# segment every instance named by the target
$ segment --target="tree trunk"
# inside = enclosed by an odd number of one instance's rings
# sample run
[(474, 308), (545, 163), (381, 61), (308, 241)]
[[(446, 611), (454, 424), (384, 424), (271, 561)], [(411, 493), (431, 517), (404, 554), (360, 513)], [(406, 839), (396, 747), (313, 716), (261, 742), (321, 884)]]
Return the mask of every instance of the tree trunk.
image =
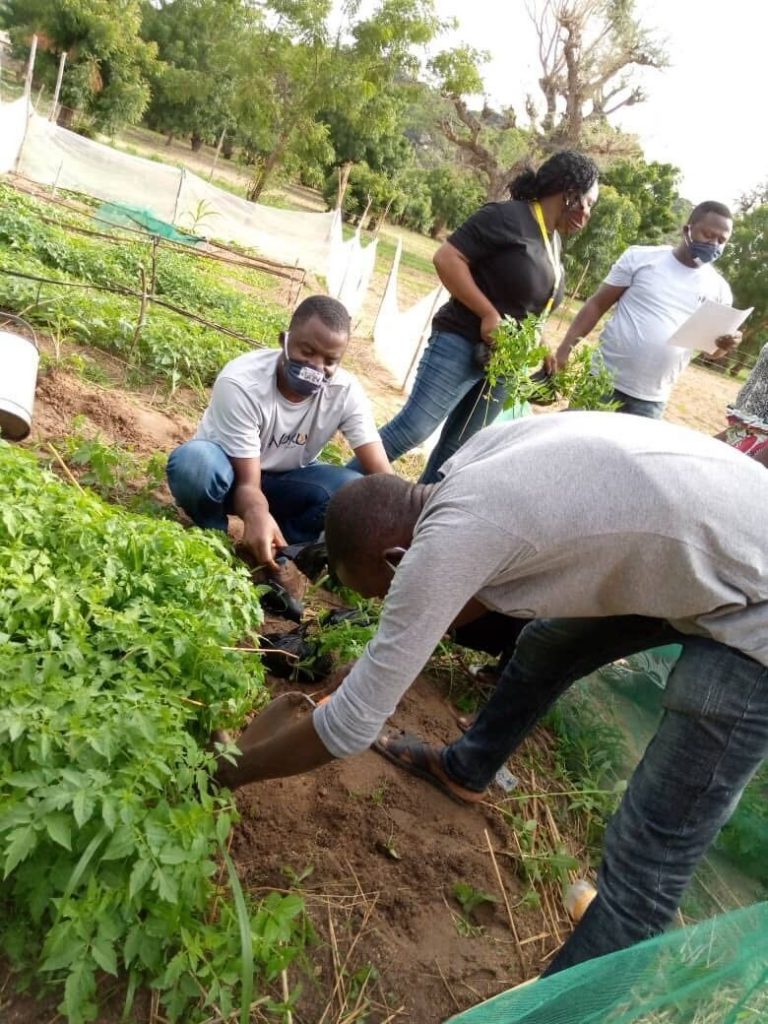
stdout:
[(191, 134), (191, 148), (194, 153), (200, 150), (203, 144), (203, 138), (201, 134), (196, 130)]
[(234, 148), (235, 144), (234, 139), (228, 135), (225, 137), (221, 152), (224, 159), (231, 160), (234, 153)]
[(271, 174), (282, 162), (290, 135), (290, 130), (281, 134), (274, 148), (262, 162), (257, 174), (248, 186), (246, 197), (249, 201), (257, 202), (264, 190)]
[(174, 141), (175, 135), (175, 131), (168, 131), (167, 134), (165, 144), (166, 147), (170, 147)]
[(74, 109), (68, 107), (60, 106), (57, 116), (57, 124), (63, 128), (70, 129), (74, 119), (75, 111)]
[(434, 221), (429, 233), (431, 238), (438, 239), (445, 230), (446, 226), (446, 223), (444, 219), (439, 219)]
[(339, 208), (342, 208), (345, 195), (348, 188), (350, 175), (353, 164), (352, 162), (346, 162), (338, 168), (339, 181), (338, 188), (338, 199), (337, 204)]

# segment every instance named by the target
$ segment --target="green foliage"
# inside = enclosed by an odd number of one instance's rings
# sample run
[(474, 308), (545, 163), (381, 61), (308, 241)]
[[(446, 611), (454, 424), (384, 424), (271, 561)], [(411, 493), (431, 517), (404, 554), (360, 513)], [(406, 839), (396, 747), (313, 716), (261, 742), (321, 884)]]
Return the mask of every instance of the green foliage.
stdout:
[(601, 284), (612, 265), (625, 249), (637, 241), (641, 215), (629, 197), (620, 194), (610, 185), (601, 186), (599, 198), (587, 227), (568, 241), (564, 257), (564, 263), (570, 286), (579, 297), (587, 297)]
[(563, 368), (555, 374), (551, 382), (551, 387), (556, 395), (568, 399), (569, 408), (574, 410), (613, 411), (618, 407), (618, 403), (607, 400), (614, 390), (614, 376), (606, 366), (599, 347), (582, 345)]
[[(68, 337), (117, 354), (169, 382), (172, 388), (182, 382), (203, 385), (210, 384), (226, 361), (250, 348), (247, 343), (204, 327), (160, 307), (151, 305), (140, 338), (135, 339), (139, 299), (77, 288), (44, 285), (0, 274), (0, 305), (21, 313), (34, 324), (59, 331)], [(60, 224), (43, 223), (41, 216), (57, 219), (49, 207), (0, 184), (0, 266), (42, 277), (138, 289), (140, 267), (150, 276), (150, 243), (142, 240), (115, 242), (80, 236), (64, 229), (65, 222), (88, 223), (86, 219), (59, 215)], [(155, 295), (230, 329), (269, 343), (285, 325), (285, 314), (274, 305), (220, 284), (217, 265), (205, 263), (190, 253), (160, 247), (158, 252)], [(237, 269), (228, 267), (227, 277), (237, 278)], [(266, 283), (266, 279), (249, 275), (248, 280)]]
[(426, 177), (431, 200), (433, 219), (430, 232), (436, 238), (442, 231), (455, 229), (475, 211), (484, 202), (484, 190), (477, 176), (458, 167), (444, 166), (428, 171)]
[(540, 367), (549, 350), (541, 340), (541, 332), (545, 321), (545, 317), (528, 314), (522, 322), (506, 316), (494, 332), (494, 343), (486, 370), (486, 378), (492, 388), (501, 380), (508, 382), (511, 401), (528, 401), (540, 392), (540, 385), (530, 379), (532, 373)]
[(605, 365), (599, 351), (587, 346), (582, 347), (566, 366), (551, 378), (536, 380), (532, 378), (550, 351), (541, 340), (541, 333), (547, 318), (530, 314), (521, 322), (506, 316), (494, 333), (495, 343), (490, 352), (490, 360), (486, 369), (486, 376), (491, 388), (501, 381), (508, 382), (508, 396), (504, 408), (510, 408), (520, 402), (542, 400), (546, 401), (567, 400), (571, 409), (611, 411), (617, 407), (604, 399), (613, 391), (613, 377)]
[(233, 126), (231, 107), (237, 78), (239, 51), (244, 35), (253, 23), (255, 12), (236, 0), (174, 0), (170, 3), (165, 0), (159, 4), (144, 4), (142, 28), (143, 37), (157, 44), (159, 61), (152, 77), (152, 98), (145, 117), (146, 123), (154, 129), (172, 134), (188, 135), (214, 142), (222, 129)]
[[(378, 627), (378, 617), (374, 615), (368, 625), (361, 625), (353, 621), (343, 621), (333, 626), (324, 628), (319, 634), (317, 655), (334, 654), (341, 665), (359, 659), (363, 654), (367, 645), (375, 634)], [(370, 604), (361, 600), (358, 595), (357, 606), (367, 613), (371, 611)]]
[[(64, 987), (61, 1011), (72, 1024), (96, 1018), (96, 971), (127, 972), (131, 987), (147, 981), (160, 990), (168, 1019), (200, 1020), (194, 1006), (215, 1004), (228, 1015), (237, 1004), (243, 913), (224, 899), (212, 915), (217, 852), (237, 815), (227, 792), (213, 792), (209, 778), (213, 761), (206, 744), (212, 727), (241, 721), (245, 712), (266, 698), (259, 661), (230, 649), (240, 640), (254, 635), (263, 617), (246, 569), (234, 567), (225, 543), (216, 537), (114, 509), (42, 472), (31, 454), (0, 443), (0, 480), (4, 494), (0, 526), (0, 676), (3, 692), (0, 726), (0, 858), (4, 880), (2, 947), (15, 963), (35, 967), (42, 977)], [(273, 979), (295, 952), (302, 901), (274, 893), (250, 914), (252, 947), (259, 977)]]
[(768, 765), (764, 764), (746, 789), (733, 816), (723, 829), (718, 839), (717, 844), (739, 868), (768, 886), (768, 864), (765, 853), (768, 842)]
[(736, 365), (744, 362), (745, 358), (755, 358), (768, 341), (768, 290), (765, 279), (765, 267), (768, 260), (768, 202), (753, 206), (735, 220), (733, 235), (717, 265), (731, 285), (734, 297), (734, 304), (739, 308), (754, 307), (754, 311), (743, 326), (744, 339), (731, 360), (726, 356), (725, 365)]
[(479, 890), (469, 883), (463, 882), (455, 882), (452, 888), (453, 894), (466, 916), (471, 917), (474, 911), (479, 907), (485, 904), (493, 904), (498, 903), (498, 898), (482, 890)]
[(26, 58), (32, 33), (38, 33), (42, 41), (38, 51), (35, 73), (52, 95), (60, 53), (68, 53), (67, 72), (63, 81), (61, 99), (63, 106), (79, 112), (92, 127), (111, 132), (139, 120), (149, 100), (148, 77), (155, 64), (156, 46), (140, 38), (142, 0), (119, 0), (118, 4), (105, 0), (5, 0), (1, 14), (3, 25), (9, 29), (16, 53)]
[(167, 455), (160, 451), (148, 457), (138, 456), (129, 449), (112, 444), (98, 436), (89, 436), (82, 417), (73, 421), (74, 433), (57, 444), (57, 450), (64, 460), (76, 473), (80, 471), (80, 482), (90, 487), (105, 500), (142, 514), (173, 515), (172, 508), (157, 501), (154, 493), (164, 484)]
[(679, 233), (681, 222), (676, 206), (678, 199), (677, 186), (679, 179), (679, 169), (670, 164), (635, 159), (618, 161), (601, 173), (601, 188), (609, 186), (625, 199), (629, 199), (639, 216), (639, 220), (633, 244), (654, 245), (673, 240)]

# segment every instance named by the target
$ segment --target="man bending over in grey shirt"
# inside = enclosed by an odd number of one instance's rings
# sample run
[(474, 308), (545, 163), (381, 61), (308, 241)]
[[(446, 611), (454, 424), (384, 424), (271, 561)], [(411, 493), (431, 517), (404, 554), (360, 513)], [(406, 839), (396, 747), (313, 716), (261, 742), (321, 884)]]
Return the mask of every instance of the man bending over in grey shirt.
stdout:
[(762, 467), (716, 440), (670, 424), (597, 413), (572, 413), (525, 420), (480, 432), (444, 465), (444, 478), (435, 485), (414, 485), (392, 476), (371, 477), (352, 483), (331, 500), (325, 522), (329, 561), (341, 581), (367, 596), (387, 596), (376, 636), (329, 701), (286, 729), (279, 740), (259, 746), (244, 732), (237, 765), (221, 765), (219, 781), (233, 787), (258, 779), (293, 774), (369, 748), (450, 625), (489, 613), (510, 617), (510, 635), (519, 629), (518, 618), (534, 618), (522, 631), (492, 698), (464, 736), (446, 747), (433, 747), (415, 737), (381, 736), (377, 748), (402, 767), (422, 776), (459, 801), (480, 800), (498, 770), (548, 708), (575, 681), (617, 658), (674, 640), (684, 649), (666, 687), (664, 716), (607, 830), (596, 899), (547, 972), (553, 972), (657, 934), (671, 921), (694, 868), (734, 808), (743, 789), (768, 752), (768, 572), (764, 520), (768, 499), (768, 475)]

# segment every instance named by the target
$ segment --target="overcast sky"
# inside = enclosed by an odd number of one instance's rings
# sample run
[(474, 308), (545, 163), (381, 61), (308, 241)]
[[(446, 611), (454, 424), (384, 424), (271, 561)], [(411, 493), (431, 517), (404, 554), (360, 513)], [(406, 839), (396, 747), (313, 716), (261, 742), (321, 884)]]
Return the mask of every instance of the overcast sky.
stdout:
[[(637, 10), (645, 26), (656, 29), (668, 52), (672, 66), (663, 72), (643, 71), (641, 81), (649, 95), (648, 101), (614, 116), (615, 123), (639, 136), (647, 159), (673, 163), (682, 170), (681, 193), (695, 203), (709, 198), (731, 203), (741, 193), (768, 179), (768, 118), (766, 114), (768, 67), (768, 0), (729, 0), (717, 4), (703, 0), (637, 0)], [(537, 43), (523, 0), (434, 0), (440, 16), (455, 16), (460, 24), (459, 32), (441, 38), (438, 50), (463, 42), (491, 52), (493, 58), (483, 71), (486, 88), (493, 105), (513, 105), (521, 111), (526, 91), (537, 92)]]

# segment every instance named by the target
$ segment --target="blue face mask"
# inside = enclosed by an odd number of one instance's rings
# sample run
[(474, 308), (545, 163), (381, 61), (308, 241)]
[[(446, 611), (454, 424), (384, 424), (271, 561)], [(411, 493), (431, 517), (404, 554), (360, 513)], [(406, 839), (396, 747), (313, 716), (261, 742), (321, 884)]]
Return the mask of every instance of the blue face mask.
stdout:
[(326, 382), (326, 377), (325, 373), (308, 363), (290, 358), (287, 347), (288, 333), (286, 332), (283, 345), (285, 357), (284, 373), (287, 385), (292, 392), (306, 397), (310, 397), (318, 393), (324, 386)]
[(693, 240), (689, 228), (686, 236), (686, 240), (692, 260), (698, 265), (714, 262), (721, 256), (724, 250), (724, 246), (712, 242), (698, 241)]

